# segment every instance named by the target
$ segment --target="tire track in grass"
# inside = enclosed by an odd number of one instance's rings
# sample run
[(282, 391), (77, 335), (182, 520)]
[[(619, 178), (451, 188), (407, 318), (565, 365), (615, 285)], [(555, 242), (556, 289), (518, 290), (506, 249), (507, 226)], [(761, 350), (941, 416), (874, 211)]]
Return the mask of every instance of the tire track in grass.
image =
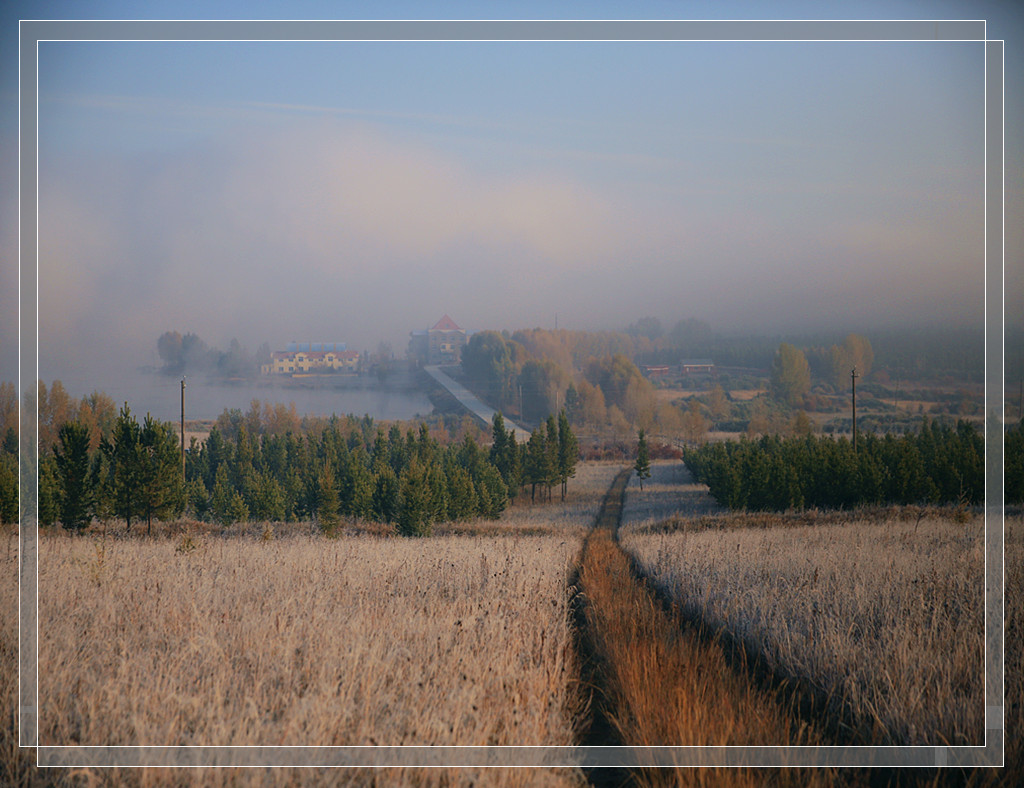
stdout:
[[(629, 558), (618, 544), (615, 535), (631, 470), (626, 469), (615, 478), (582, 549), (573, 604), (584, 691), (589, 694), (590, 714), (579, 735), (582, 746), (616, 745), (808, 745), (822, 743), (819, 732), (792, 715), (776, 702), (774, 694), (757, 687), (746, 672), (733, 669), (717, 641), (702, 638), (664, 607), (637, 576)], [(757, 770), (746, 768), (713, 769), (685, 767), (666, 767), (629, 770), (604, 768), (584, 770), (594, 786), (653, 785), (832, 785), (836, 773), (786, 769)]]

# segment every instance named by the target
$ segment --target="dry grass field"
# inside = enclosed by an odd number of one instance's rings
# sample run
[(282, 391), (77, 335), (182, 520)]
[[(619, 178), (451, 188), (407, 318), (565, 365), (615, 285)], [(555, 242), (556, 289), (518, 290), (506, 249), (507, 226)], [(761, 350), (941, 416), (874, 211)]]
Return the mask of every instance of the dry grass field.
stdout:
[[(782, 517), (713, 515), (702, 519), (703, 528), (682, 527), (662, 533), (651, 525), (665, 515), (675, 483), (677, 506), (685, 514), (703, 514), (714, 510), (694, 485), (687, 485), (680, 465), (659, 465), (643, 493), (631, 486), (620, 534), (622, 543), (661, 590), (712, 625), (738, 635), (785, 673), (808, 678), (823, 694), (851, 708), (857, 719), (870, 721), (869, 739), (888, 744), (979, 744), (984, 737), (983, 628), (983, 522), (979, 516), (959, 524), (951, 518), (849, 520), (838, 524), (788, 526)], [(754, 521), (763, 527), (738, 527)]]
[(106, 544), (76, 538), (44, 538), (40, 553), (40, 742), (45, 744), (164, 745), (571, 744), (566, 687), (572, 672), (566, 609), (567, 578), (578, 547), (576, 541), (552, 536), (525, 539), (449, 537), (420, 542), (357, 536), (334, 540), (299, 536), (262, 543), (250, 539), (210, 540), (188, 553), (178, 553), (175, 541), (108, 540)]
[[(581, 465), (567, 501), (512, 507), (496, 522), (459, 524), (428, 538), (410, 540), (351, 530), (339, 539), (325, 539), (307, 526), (277, 528), (274, 539), (263, 541), (258, 523), (219, 534), (163, 531), (158, 538), (124, 538), (116, 527), (104, 539), (43, 532), (40, 545), (40, 736), (46, 744), (567, 744), (579, 741), (583, 706), (568, 587), (583, 538), (620, 464)], [(980, 521), (961, 524), (936, 518), (855, 521), (821, 516), (817, 524), (781, 526), (771, 516), (722, 514), (676, 463), (658, 463), (642, 494), (631, 479), (619, 538), (661, 586), (715, 624), (756, 640), (762, 650), (795, 675), (803, 675), (874, 722), (872, 734), (895, 743), (981, 740)], [(610, 720), (624, 742), (711, 742), (813, 742), (815, 733), (782, 717), (743, 681), (731, 688), (720, 656), (660, 619), (657, 604), (641, 595), (608, 537), (594, 535), (580, 578), (587, 588), (589, 623), (607, 666), (606, 686), (619, 716)], [(0, 732), (0, 785), (245, 785), (578, 786), (585, 774), (574, 769), (35, 769), (32, 750), (18, 750), (15, 730), (17, 617), (0, 620), (0, 695), (6, 712)], [(967, 775), (968, 785), (1012, 785), (1022, 764), (1024, 625), (1024, 519), (1016, 514), (1007, 527), (1007, 770)], [(0, 606), (16, 610), (17, 533), (8, 527), (1, 546)], [(635, 775), (641, 784), (721, 785), (722, 771), (654, 770)], [(841, 774), (778, 772), (774, 784), (830, 783)], [(649, 691), (655, 666), (676, 689), (672, 697)], [(765, 774), (729, 771), (733, 784), (758, 784)], [(713, 719), (686, 697), (712, 698)], [(685, 526), (663, 520), (679, 512), (697, 516)]]
[[(116, 526), (105, 539), (44, 532), (40, 540), (40, 741), (47, 744), (268, 745), (560, 745), (573, 743), (580, 695), (568, 611), (568, 581), (584, 535), (618, 466), (581, 466), (566, 502), (513, 507), (499, 521), (459, 526), (465, 531), (416, 540), (360, 534), (327, 539), (302, 526), (278, 527), (274, 539), (263, 541), (259, 525), (233, 529), (226, 534), (162, 532), (158, 539), (125, 538)], [(17, 752), (13, 712), (4, 731), (2, 784), (108, 784), (114, 773), (117, 784), (416, 785), (578, 785), (583, 777), (577, 770), (451, 769), (321, 770), (90, 770), (74, 775), (66, 770), (34, 770), (29, 751)], [(0, 643), (5, 709), (16, 706), (16, 623), (5, 617)], [(16, 538), (9, 532), (2, 601), (13, 611), (16, 597)]]

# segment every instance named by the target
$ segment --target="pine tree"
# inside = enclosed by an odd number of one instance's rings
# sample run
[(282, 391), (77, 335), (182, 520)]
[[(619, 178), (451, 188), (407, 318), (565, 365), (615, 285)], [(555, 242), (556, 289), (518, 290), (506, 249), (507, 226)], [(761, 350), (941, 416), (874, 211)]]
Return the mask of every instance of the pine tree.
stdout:
[(408, 536), (417, 536), (428, 535), (430, 531), (430, 519), (431, 493), (426, 471), (414, 460), (406, 468), (400, 478), (400, 486), (397, 515), (397, 525), (399, 533)]
[(367, 466), (368, 458), (363, 445), (359, 444), (348, 456), (346, 464), (343, 470), (341, 494), (342, 508), (345, 513), (354, 518), (367, 518), (371, 516), (373, 508), (374, 478)]
[(236, 490), (232, 492), (228, 508), (227, 515), (229, 522), (243, 522), (249, 519), (249, 510), (244, 499), (239, 491)]
[(125, 402), (116, 420), (110, 442), (105, 439), (101, 442), (101, 450), (105, 455), (107, 474), (105, 485), (109, 497), (111, 513), (124, 518), (126, 522), (126, 529), (129, 533), (133, 518), (138, 517), (140, 512), (140, 475), (139, 454), (140, 428)]
[(379, 520), (386, 523), (394, 522), (398, 512), (399, 480), (391, 466), (382, 461), (377, 463), (373, 477), (373, 496), (372, 500), (374, 516)]
[(446, 472), (448, 487), (448, 517), (453, 520), (462, 520), (471, 518), (477, 514), (479, 502), (472, 478), (467, 470), (460, 465), (452, 463)]
[(60, 496), (59, 473), (54, 459), (51, 455), (40, 458), (37, 494), (38, 494), (38, 512), (39, 522), (44, 525), (52, 525), (60, 519)]
[(14, 454), (0, 451), (0, 523), (14, 523), (18, 522), (19, 502), (18, 498), (19, 490), (17, 474), (18, 470), (17, 458)]
[(640, 482), (641, 490), (643, 490), (643, 481), (651, 476), (649, 453), (645, 433), (641, 428), (638, 434), (637, 456), (634, 468)]
[(506, 507), (508, 498), (506, 485), (495, 467), (489, 464), (485, 464), (481, 468), (474, 486), (479, 503), (479, 511), (482, 516), (492, 519), (497, 519)]
[(186, 488), (186, 493), (187, 505), (193, 516), (200, 520), (205, 519), (210, 507), (210, 496), (201, 478), (197, 476), (189, 481)]
[(548, 476), (547, 465), (548, 455), (544, 431), (539, 428), (532, 432), (526, 447), (526, 455), (524, 465), (524, 481), (531, 486), (531, 501), (535, 502), (536, 486), (545, 482)]
[(545, 483), (547, 487), (547, 499), (551, 501), (551, 492), (554, 486), (560, 482), (559, 443), (558, 429), (556, 420), (553, 414), (548, 417), (546, 424), (546, 439), (545, 443), (546, 453), (546, 472)]
[(317, 519), (320, 527), (328, 537), (335, 537), (339, 519), (339, 499), (334, 479), (329, 467), (325, 464), (317, 479)]
[(231, 518), (232, 488), (227, 464), (221, 464), (218, 469), (209, 500), (209, 507), (214, 521), (221, 525), (228, 525), (233, 522)]
[(559, 415), (558, 430), (558, 462), (559, 478), (561, 482), (561, 498), (563, 502), (566, 496), (568, 479), (574, 477), (579, 452), (577, 439), (571, 428), (567, 412), (564, 408)]
[(89, 428), (77, 421), (64, 422), (60, 429), (54, 456), (57, 468), (60, 493), (61, 522), (66, 529), (78, 531), (84, 529), (91, 519), (93, 503), (93, 488), (90, 473), (89, 442), (90, 442)]
[(157, 421), (147, 414), (139, 436), (137, 449), (139, 514), (147, 519), (147, 533), (151, 533), (151, 525), (154, 517), (163, 520), (180, 514), (184, 507), (184, 493), (181, 475), (179, 447), (172, 429), (168, 423)]
[(270, 473), (264, 472), (255, 476), (255, 489), (253, 497), (253, 504), (249, 509), (255, 519), (278, 521), (284, 519), (285, 513), (284, 499), (280, 485)]

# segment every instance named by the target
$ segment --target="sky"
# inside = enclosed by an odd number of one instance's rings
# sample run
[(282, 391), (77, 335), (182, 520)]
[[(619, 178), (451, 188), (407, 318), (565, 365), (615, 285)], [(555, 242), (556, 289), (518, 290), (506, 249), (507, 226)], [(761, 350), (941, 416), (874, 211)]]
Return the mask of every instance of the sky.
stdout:
[[(607, 42), (42, 42), (38, 48), (40, 377), (61, 379), (74, 367), (151, 364), (158, 336), (166, 330), (197, 333), (211, 345), (283, 348), (290, 340), (343, 341), (359, 351), (386, 341), (402, 354), (410, 331), (428, 327), (445, 313), (470, 330), (529, 327), (620, 328), (648, 314), (668, 324), (694, 316), (723, 331), (865, 330), (902, 324), (981, 326), (983, 311), (984, 64), (982, 43)], [(1021, 18), (1011, 3), (846, 3), (830, 15), (848, 18), (990, 18), (989, 38), (1007, 38), (1007, 314), (1021, 315), (1022, 177), (1019, 101)], [(763, 3), (445, 5), (449, 18), (765, 18)], [(355, 4), (240, 4), (146, 5), (150, 18), (378, 18), (382, 9)], [(15, 379), (17, 193), (8, 187), (0, 204), (1, 380)], [(5, 184), (17, 183), (17, 60), (3, 54), (0, 176)], [(87, 3), (32, 4), (19, 15), (36, 18), (139, 18), (134, 5)], [(771, 5), (775, 18), (821, 18), (820, 4)], [(393, 19), (441, 16), (427, 4), (386, 6)], [(16, 13), (6, 12), (3, 41), (16, 41)]]

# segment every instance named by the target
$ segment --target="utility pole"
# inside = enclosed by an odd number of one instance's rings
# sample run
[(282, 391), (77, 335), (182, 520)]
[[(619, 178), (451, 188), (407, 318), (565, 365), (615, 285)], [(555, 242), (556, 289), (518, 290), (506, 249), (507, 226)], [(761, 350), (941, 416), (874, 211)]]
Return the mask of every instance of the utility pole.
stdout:
[(181, 417), (180, 424), (181, 446), (181, 461), (182, 479), (183, 485), (185, 482), (185, 442), (184, 423), (185, 401), (185, 387), (186, 389), (185, 376), (181, 381)]
[(852, 420), (853, 448), (856, 454), (857, 448), (857, 425), (856, 402), (856, 378), (859, 377), (855, 366), (851, 371), (852, 395)]

